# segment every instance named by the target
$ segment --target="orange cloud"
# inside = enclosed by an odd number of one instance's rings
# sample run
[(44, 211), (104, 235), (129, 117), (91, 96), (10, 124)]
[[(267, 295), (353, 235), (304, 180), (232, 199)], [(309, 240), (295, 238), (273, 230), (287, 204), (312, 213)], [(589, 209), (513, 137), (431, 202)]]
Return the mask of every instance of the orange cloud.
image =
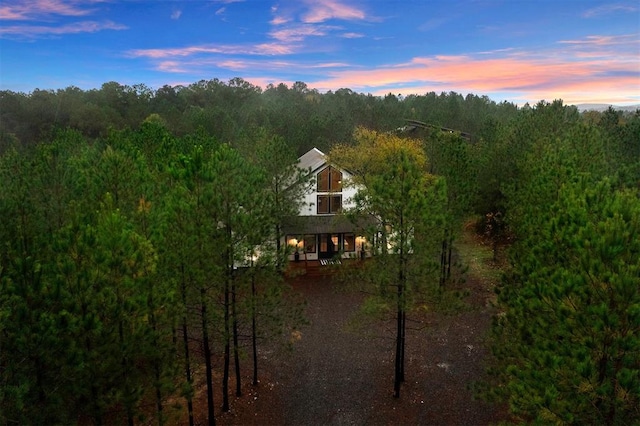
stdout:
[(335, 71), (330, 73), (330, 78), (309, 84), (321, 90), (334, 90), (341, 87), (348, 87), (354, 90), (371, 92), (375, 94), (394, 93), (422, 93), (429, 91), (445, 90), (464, 91), (475, 93), (514, 93), (530, 100), (547, 98), (579, 99), (583, 97), (596, 98), (596, 93), (601, 92), (611, 93), (614, 98), (638, 99), (640, 95), (640, 75), (636, 61), (630, 61), (624, 58), (588, 61), (550, 60), (526, 58), (523, 54), (514, 57), (487, 59), (468, 56), (415, 58), (409, 63), (368, 70)]

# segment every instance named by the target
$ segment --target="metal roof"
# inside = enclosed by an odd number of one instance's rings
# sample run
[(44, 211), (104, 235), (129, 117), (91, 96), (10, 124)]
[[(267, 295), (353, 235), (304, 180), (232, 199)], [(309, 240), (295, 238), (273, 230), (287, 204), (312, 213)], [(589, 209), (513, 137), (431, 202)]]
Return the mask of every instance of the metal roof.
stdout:
[(299, 158), (298, 168), (305, 170), (310, 168), (312, 172), (316, 171), (326, 163), (326, 155), (316, 148), (313, 148)]

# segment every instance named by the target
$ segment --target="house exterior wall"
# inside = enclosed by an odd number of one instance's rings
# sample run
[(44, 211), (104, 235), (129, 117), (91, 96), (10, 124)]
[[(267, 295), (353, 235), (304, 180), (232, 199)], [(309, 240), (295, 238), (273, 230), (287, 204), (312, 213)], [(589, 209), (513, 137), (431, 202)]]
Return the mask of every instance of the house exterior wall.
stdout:
[[(342, 208), (347, 209), (355, 207), (353, 199), (357, 192), (357, 188), (350, 186), (351, 174), (343, 170), (339, 170), (343, 173), (343, 187), (341, 192), (339, 192), (342, 196)], [(299, 214), (301, 216), (314, 216), (318, 215), (317, 210), (317, 197), (319, 193), (317, 190), (317, 183), (311, 189), (304, 197), (304, 204), (301, 206)], [(322, 167), (314, 172), (314, 176), (328, 166), (325, 163), (325, 167)]]
[[(305, 195), (298, 216), (302, 219), (318, 224), (313, 228), (291, 230), (289, 234), (285, 236), (285, 243), (297, 248), (298, 253), (297, 260), (319, 260), (332, 254), (341, 253), (343, 258), (356, 257), (361, 255), (361, 251), (364, 246), (364, 241), (353, 228), (345, 225), (346, 219), (339, 220), (339, 215), (333, 212), (323, 212), (324, 207), (319, 209), (318, 196), (341, 196), (341, 211), (355, 207), (354, 198), (359, 189), (351, 184), (352, 175), (347, 171), (328, 164), (323, 153), (315, 148), (300, 157), (299, 167), (306, 170), (310, 170), (316, 182)], [(332, 177), (335, 169), (342, 174), (339, 182), (335, 178), (330, 185), (337, 185), (339, 189), (329, 188), (319, 184), (319, 174), (330, 167), (334, 170), (330, 171)], [(296, 260), (296, 256), (294, 252), (290, 257), (291, 262)], [(319, 186), (323, 187), (323, 191), (319, 191)], [(336, 220), (334, 225), (332, 218)]]

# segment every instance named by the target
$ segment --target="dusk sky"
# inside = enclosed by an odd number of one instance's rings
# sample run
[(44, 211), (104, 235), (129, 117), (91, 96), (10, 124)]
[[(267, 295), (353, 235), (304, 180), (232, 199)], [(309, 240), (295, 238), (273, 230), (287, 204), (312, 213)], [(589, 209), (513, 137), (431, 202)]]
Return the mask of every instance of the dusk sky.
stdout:
[(113, 80), (125, 85), (144, 84), (154, 89), (167, 85), (187, 85), (200, 80), (242, 78), (264, 89), (269, 84), (302, 82), (321, 92), (343, 88), (376, 95), (453, 92), (485, 95), (496, 102), (533, 103), (543, 100), (563, 99), (565, 104), (600, 103), (619, 105), (640, 104), (640, 3), (636, 1), (535, 0), (411, 0), (407, 1), (369, 0), (197, 0), (193, 1), (153, 0), (1, 0), (0, 5), (0, 89), (27, 93), (37, 89), (62, 89), (72, 85), (87, 90)]

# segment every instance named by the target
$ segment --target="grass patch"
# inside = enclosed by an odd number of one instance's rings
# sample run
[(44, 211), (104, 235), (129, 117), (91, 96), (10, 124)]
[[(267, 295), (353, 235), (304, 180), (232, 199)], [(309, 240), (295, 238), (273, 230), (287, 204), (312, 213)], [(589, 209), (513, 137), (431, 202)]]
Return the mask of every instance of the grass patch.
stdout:
[(494, 261), (494, 256), (491, 244), (487, 242), (481, 237), (476, 234), (473, 226), (465, 226), (465, 229), (456, 242), (456, 246), (460, 255), (463, 264), (467, 266), (469, 276), (492, 286), (497, 285), (500, 280), (503, 265), (499, 262)]

